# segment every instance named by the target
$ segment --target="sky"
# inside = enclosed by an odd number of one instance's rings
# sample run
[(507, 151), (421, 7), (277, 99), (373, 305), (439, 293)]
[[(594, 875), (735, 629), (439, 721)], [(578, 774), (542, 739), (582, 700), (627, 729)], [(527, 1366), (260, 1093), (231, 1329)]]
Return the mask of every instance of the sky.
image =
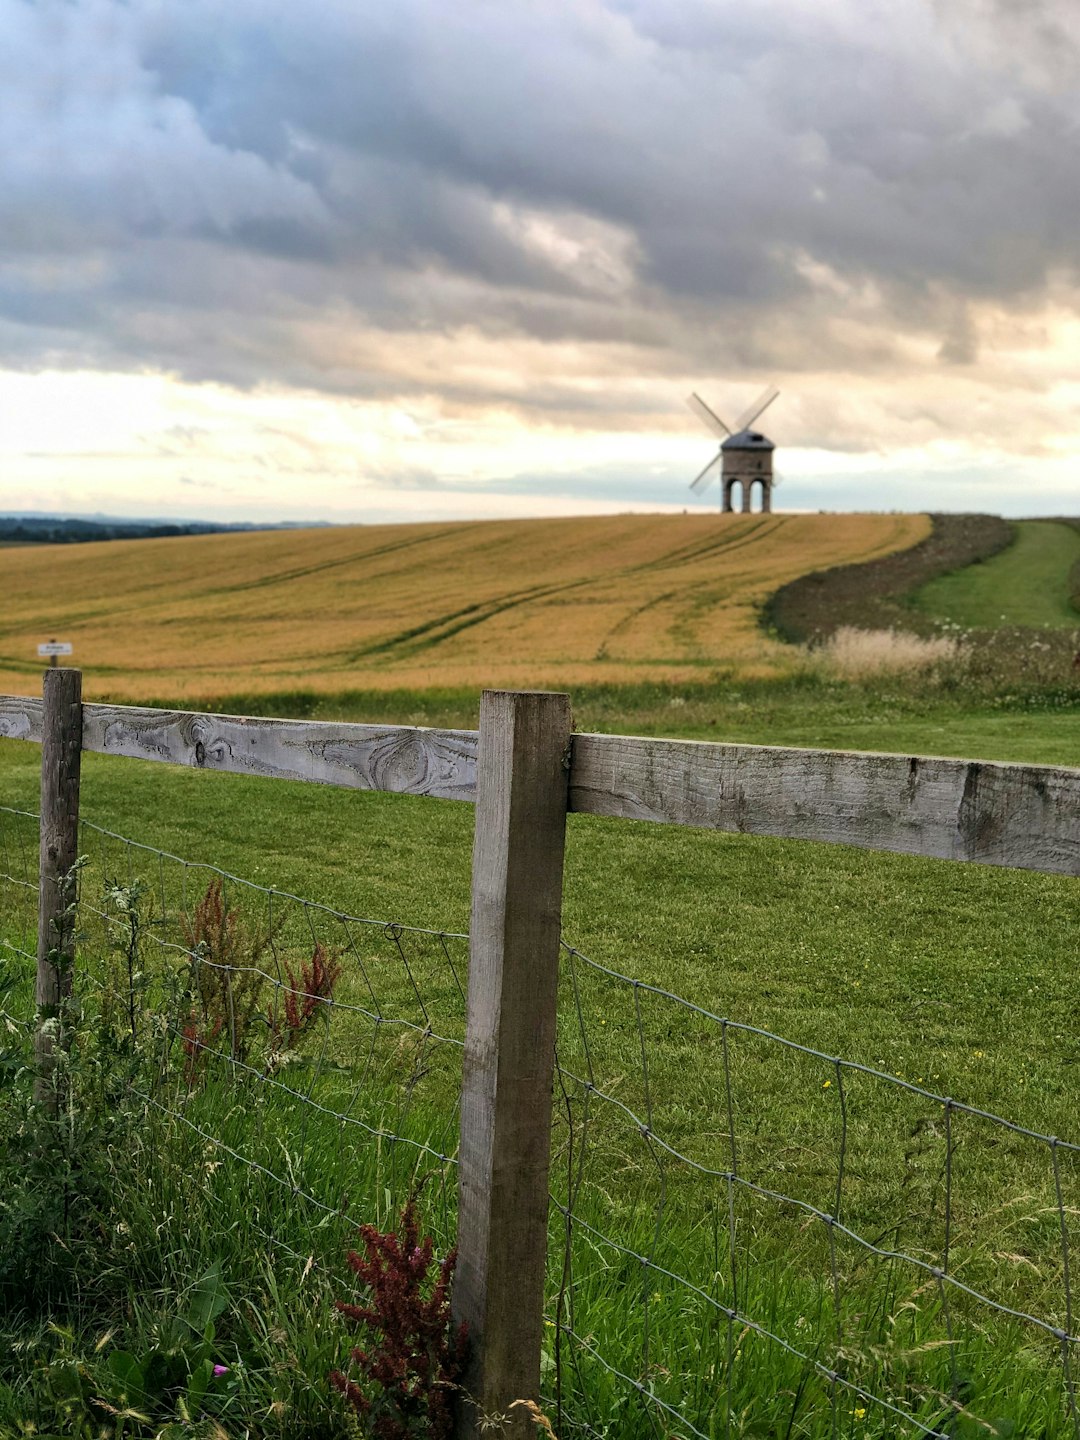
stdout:
[(716, 507), (717, 487), (700, 499), (687, 488), (716, 445), (683, 401), (695, 389), (728, 421), (770, 383), (782, 392), (761, 422), (777, 445), (778, 509), (985, 510), (1009, 514), (1080, 514), (1080, 5), (1066, 0), (319, 0), (0, 0), (0, 509), (255, 520), (385, 521)]

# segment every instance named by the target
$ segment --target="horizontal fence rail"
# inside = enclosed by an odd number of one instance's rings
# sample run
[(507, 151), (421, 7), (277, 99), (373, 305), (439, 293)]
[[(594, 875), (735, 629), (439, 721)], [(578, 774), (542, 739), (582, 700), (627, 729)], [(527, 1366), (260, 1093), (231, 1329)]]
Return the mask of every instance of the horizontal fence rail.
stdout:
[[(571, 737), (567, 807), (572, 812), (853, 846), (913, 855), (1080, 876), (1080, 769), (912, 756), (680, 741), (578, 733)], [(227, 772), (475, 802), (478, 733), (471, 731), (238, 717), (89, 704), (83, 706), (83, 750)], [(42, 742), (42, 701), (32, 698), (0, 695), (0, 737)]]
[[(325, 784), (338, 787), (414, 794), (468, 801), (475, 800), (477, 732), (224, 716), (136, 707), (84, 704), (82, 750), (232, 773)], [(42, 739), (42, 701), (0, 695), (0, 736), (37, 742)]]
[(944, 859), (963, 860), (1073, 875), (1080, 874), (1080, 770), (1049, 767), (898, 755), (646, 739), (592, 734), (575, 736), (570, 781), (570, 809), (582, 813), (658, 821), (781, 838), (809, 840)]

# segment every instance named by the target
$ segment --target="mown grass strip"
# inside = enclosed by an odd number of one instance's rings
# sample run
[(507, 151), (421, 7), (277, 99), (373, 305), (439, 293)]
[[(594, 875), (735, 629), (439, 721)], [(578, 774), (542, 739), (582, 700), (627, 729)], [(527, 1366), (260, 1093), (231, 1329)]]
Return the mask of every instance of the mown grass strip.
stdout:
[(1015, 523), (1016, 537), (1010, 546), (982, 562), (931, 580), (914, 593), (912, 603), (922, 615), (964, 627), (993, 629), (1004, 626), (1080, 628), (1080, 612), (1074, 607), (1069, 588), (1069, 575), (1074, 566), (1080, 565), (1080, 533), (1067, 524), (1054, 521), (1020, 521)]

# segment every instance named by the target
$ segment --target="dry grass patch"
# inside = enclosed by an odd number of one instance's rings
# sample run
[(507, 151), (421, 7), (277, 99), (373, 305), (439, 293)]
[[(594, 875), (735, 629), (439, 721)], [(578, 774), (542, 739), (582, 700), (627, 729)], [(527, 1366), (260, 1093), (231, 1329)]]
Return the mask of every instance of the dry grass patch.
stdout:
[(923, 672), (957, 662), (962, 654), (958, 639), (946, 636), (924, 637), (893, 629), (879, 630), (862, 630), (852, 626), (842, 626), (820, 645), (809, 651), (810, 663), (825, 668), (830, 675), (843, 679), (862, 680), (885, 675)]

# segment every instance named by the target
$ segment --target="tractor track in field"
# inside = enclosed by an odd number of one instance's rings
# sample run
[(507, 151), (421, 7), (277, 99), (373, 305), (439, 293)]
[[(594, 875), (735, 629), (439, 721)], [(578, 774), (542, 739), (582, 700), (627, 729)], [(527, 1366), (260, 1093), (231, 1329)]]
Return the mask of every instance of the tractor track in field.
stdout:
[(604, 636), (594, 656), (594, 660), (601, 661), (608, 659), (608, 645), (632, 625), (634, 621), (651, 609), (675, 597), (680, 591), (667, 591), (646, 601), (629, 612), (613, 625)]
[[(474, 628), (515, 608), (596, 584), (599, 577), (587, 576), (572, 581), (530, 587), (524, 590), (507, 592), (442, 615), (345, 655), (347, 663), (355, 664), (375, 656), (405, 659), (434, 648), (467, 629)], [(716, 538), (683, 546), (660, 557), (614, 571), (602, 578), (606, 582), (660, 570), (671, 570), (757, 543), (782, 525), (784, 517), (765, 517), (756, 524), (734, 536)], [(631, 615), (623, 618), (601, 643), (601, 649), (619, 628), (635, 618)], [(667, 596), (650, 599), (635, 614), (676, 593), (671, 591)]]
[(786, 517), (761, 516), (755, 524), (742, 530), (736, 535), (724, 537), (714, 537), (704, 542), (696, 541), (678, 548), (666, 555), (631, 568), (626, 573), (638, 573), (657, 569), (672, 568), (720, 553), (742, 548), (748, 544), (757, 543), (767, 535), (772, 534), (786, 523)]
[(536, 600), (563, 593), (593, 583), (593, 576), (556, 585), (533, 587), (524, 591), (510, 592), (443, 615), (349, 654), (348, 661), (352, 664), (375, 655), (387, 655), (395, 650), (402, 659), (432, 648), (466, 629), (473, 628), (507, 611)]
[[(661, 569), (672, 569), (717, 555), (725, 555), (753, 544), (776, 532), (784, 523), (784, 517), (778, 517), (770, 523), (766, 516), (755, 525), (735, 536), (713, 541), (704, 545), (697, 543), (692, 547), (683, 547), (660, 560), (648, 562), (625, 572), (630, 574)], [(617, 621), (603, 637), (595, 655), (596, 660), (606, 659), (609, 645), (643, 614), (683, 592), (672, 590), (650, 598)]]
[(443, 538), (452, 533), (462, 535), (476, 526), (459, 526), (452, 530), (448, 528), (428, 535), (410, 538), (368, 550), (359, 551), (344, 557), (283, 572), (234, 585), (221, 586), (205, 592), (207, 596), (229, 595), (274, 586), (346, 566), (375, 559), (385, 555), (427, 544)]

